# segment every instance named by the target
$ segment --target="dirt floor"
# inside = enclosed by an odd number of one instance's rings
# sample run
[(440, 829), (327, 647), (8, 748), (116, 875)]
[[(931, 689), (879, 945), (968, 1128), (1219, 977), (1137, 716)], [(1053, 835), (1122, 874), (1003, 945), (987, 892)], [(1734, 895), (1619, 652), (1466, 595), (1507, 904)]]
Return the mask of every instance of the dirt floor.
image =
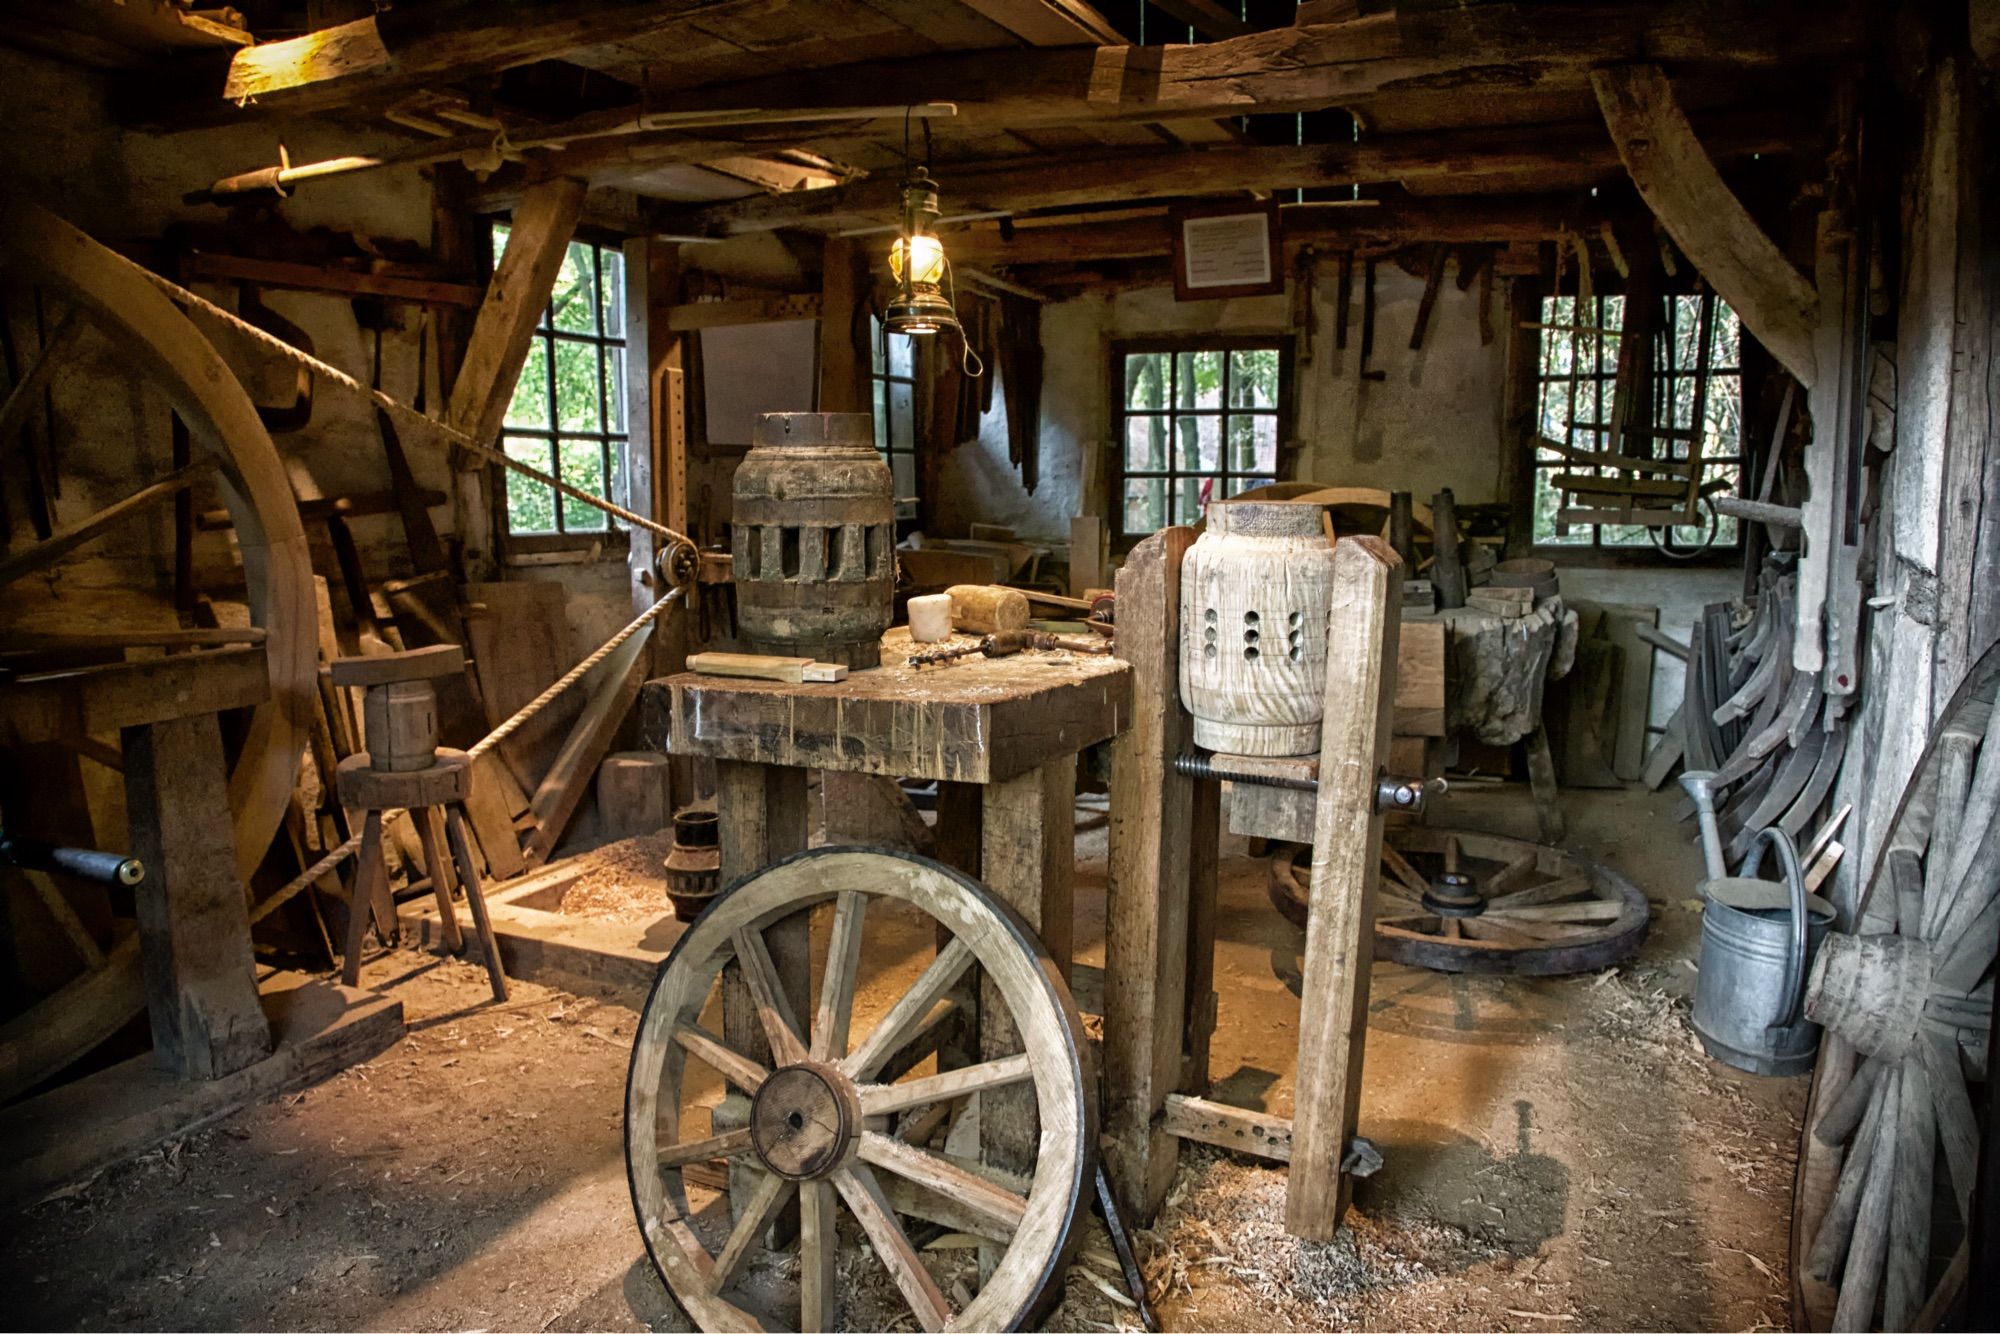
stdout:
[[(1282, 1232), (1284, 1174), (1216, 1151), (1188, 1151), (1167, 1209), (1138, 1244), (1164, 1325), (1184, 1329), (1775, 1329), (1786, 1322), (1786, 1251), (1792, 1163), (1805, 1082), (1741, 1076), (1702, 1057), (1686, 1025), (1699, 916), (1692, 903), (1700, 858), (1669, 825), (1669, 794), (1571, 793), (1571, 847), (1625, 870), (1654, 900), (1655, 926), (1641, 955), (1613, 971), (1559, 980), (1465, 979), (1384, 964), (1375, 969), (1361, 1125), (1387, 1164), (1361, 1186), (1347, 1227), (1328, 1245), (1301, 1244)], [(33, 1207), (0, 1237), (0, 1272), (15, 1327), (626, 1329), (687, 1327), (645, 1258), (627, 1195), (619, 1119), (637, 998), (589, 1000), (519, 981), (510, 1004), (494, 1005), (478, 967), (403, 950), (369, 963), (363, 981), (404, 1001), (411, 1034), (389, 1053), (303, 1093), (247, 1112)], [(1288, 1115), (1301, 937), (1266, 902), (1264, 865), (1229, 838), (1223, 872), (1215, 1097)], [(1050, 1328), (1133, 1329), (1094, 1222)], [(1104, 833), (1080, 837), (1077, 1000), (1088, 1012), (1101, 988)], [(1454, 791), (1444, 822), (1527, 836), (1533, 821), (1522, 789), (1471, 784)], [(899, 1313), (859, 1268), (844, 1285), (851, 1320), (888, 1325)], [(605, 886), (605, 911), (625, 913), (637, 895)], [(864, 991), (856, 1029), (887, 1000)]]

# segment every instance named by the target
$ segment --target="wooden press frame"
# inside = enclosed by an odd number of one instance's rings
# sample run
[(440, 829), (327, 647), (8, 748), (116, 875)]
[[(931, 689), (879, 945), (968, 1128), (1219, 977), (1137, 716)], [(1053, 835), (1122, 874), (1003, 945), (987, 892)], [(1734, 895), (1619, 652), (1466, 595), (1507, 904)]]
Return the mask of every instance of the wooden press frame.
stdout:
[(1192, 748), (1192, 720), (1179, 699), (1180, 574), (1195, 531), (1172, 526), (1138, 544), (1117, 576), (1118, 652), (1133, 669), (1131, 725), (1114, 740), (1106, 932), (1103, 1148), (1114, 1185), (1130, 1215), (1149, 1221), (1166, 1197), (1183, 1138), (1218, 1144), (1292, 1163), (1285, 1226), (1300, 1237), (1331, 1240), (1349, 1201), (1349, 1179), (1339, 1170), (1355, 1134), (1372, 947), (1369, 935), (1383, 829), (1375, 791), (1390, 750), (1400, 623), (1401, 575), (1398, 558), (1376, 538), (1347, 539), (1337, 544), (1331, 593), (1329, 668), (1320, 760), (1262, 761), (1320, 777), (1319, 791), (1287, 793), (1312, 813), (1315, 885), (1306, 940), (1294, 1117), (1290, 1120), (1207, 1100), (1209, 1045), (1215, 1025), (1214, 956), (1221, 782), (1176, 773), (1172, 761)]

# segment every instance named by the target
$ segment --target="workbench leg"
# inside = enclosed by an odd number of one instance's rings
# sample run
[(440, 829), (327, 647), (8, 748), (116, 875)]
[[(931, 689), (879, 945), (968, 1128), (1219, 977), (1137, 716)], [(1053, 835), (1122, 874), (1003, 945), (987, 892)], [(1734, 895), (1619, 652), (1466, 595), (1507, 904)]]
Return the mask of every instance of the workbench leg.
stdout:
[[(806, 848), (808, 836), (807, 770), (797, 768), (728, 761), (716, 762), (721, 877), (725, 887), (774, 862)], [(810, 991), (809, 912), (800, 912), (765, 929), (765, 942), (795, 1015), (813, 1013)], [(722, 972), (723, 1038), (731, 1047), (768, 1066), (769, 1047), (739, 969), (732, 960)], [(732, 1087), (711, 1117), (716, 1133), (747, 1127), (751, 1100)], [(731, 1203), (739, 1207), (756, 1187), (759, 1175), (732, 1161)]]
[[(979, 784), (942, 781), (938, 783), (934, 853), (937, 861), (983, 884), (985, 875), (981, 857), (984, 789)], [(965, 1023), (957, 1026), (939, 1045), (936, 1059), (939, 1071), (961, 1068), (977, 1062), (979, 1047), (976, 1013), (967, 1012)], [(942, 951), (957, 938), (949, 927), (940, 922), (936, 929), (937, 948)], [(977, 968), (962, 985), (967, 996), (977, 991)]]
[(246, 895), (231, 837), (224, 759), (218, 720), (212, 713), (124, 728), (123, 747), (131, 851), (147, 871), (135, 895), (155, 1061), (188, 1079), (215, 1079), (245, 1068), (269, 1055), (272, 1037), (256, 989)]
[(1124, 1214), (1135, 1228), (1149, 1225), (1165, 1196), (1177, 1161), (1178, 1141), (1160, 1126), (1166, 1097), (1181, 1085), (1187, 1061), (1191, 881), (1196, 781), (1173, 771), (1171, 761), (1191, 744), (1191, 721), (1180, 704), (1178, 686), (1180, 569), (1193, 532), (1176, 526), (1135, 546), (1117, 577), (1120, 655), (1131, 667), (1133, 696), (1130, 727), (1113, 740), (1106, 923), (1103, 1135), (1107, 1167)]
[[(981, 879), (993, 894), (1014, 908), (1038, 934), (1065, 983), (1070, 976), (1074, 930), (1074, 821), (1076, 758), (1074, 752), (1049, 761), (1025, 774), (987, 784), (981, 791)], [(1009, 1171), (1033, 1175), (1041, 1134), (1032, 1088), (1016, 1085), (980, 1093), (981, 1159)], [(979, 990), (979, 1048), (982, 1061), (1020, 1053), (1023, 1043), (995, 985), (982, 977)], [(982, 1251), (982, 1277), (989, 1266)]]
[(1214, 984), (1221, 822), (1221, 782), (1217, 780), (1191, 780), (1188, 873), (1184, 1062), (1179, 1091), (1205, 1097), (1209, 1087), (1209, 1051), (1217, 1020), (1218, 998)]

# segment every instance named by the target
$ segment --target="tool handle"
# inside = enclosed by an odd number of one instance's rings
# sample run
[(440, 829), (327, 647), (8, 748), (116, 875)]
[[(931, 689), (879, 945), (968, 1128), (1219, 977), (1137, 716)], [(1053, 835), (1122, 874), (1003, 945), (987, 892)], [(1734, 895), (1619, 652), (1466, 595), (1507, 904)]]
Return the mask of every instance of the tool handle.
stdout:
[(120, 853), (84, 848), (62, 847), (0, 834), (0, 864), (9, 864), (26, 870), (57, 871), (105, 885), (136, 886), (144, 877), (144, 866), (139, 860)]

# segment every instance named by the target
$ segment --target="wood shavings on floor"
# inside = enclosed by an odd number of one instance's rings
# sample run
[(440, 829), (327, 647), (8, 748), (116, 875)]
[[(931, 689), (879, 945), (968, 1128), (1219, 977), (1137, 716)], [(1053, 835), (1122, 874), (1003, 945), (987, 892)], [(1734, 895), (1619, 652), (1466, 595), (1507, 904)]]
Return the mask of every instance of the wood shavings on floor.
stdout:
[(672, 906), (666, 895), (664, 861), (672, 846), (671, 831), (618, 840), (567, 859), (561, 865), (575, 870), (578, 876), (564, 891), (557, 910), (564, 914), (616, 922), (646, 921), (672, 914)]

